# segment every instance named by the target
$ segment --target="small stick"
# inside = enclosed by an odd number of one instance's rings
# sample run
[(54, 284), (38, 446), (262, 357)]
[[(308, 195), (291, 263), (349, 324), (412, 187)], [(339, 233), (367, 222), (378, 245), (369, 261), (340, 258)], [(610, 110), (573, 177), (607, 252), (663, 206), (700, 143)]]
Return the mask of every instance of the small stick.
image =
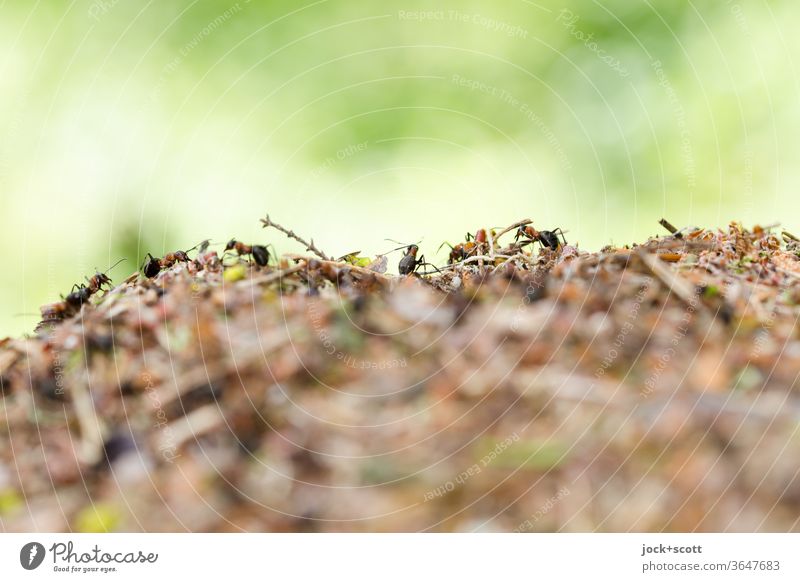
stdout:
[(532, 219), (524, 219), (509, 226), (504, 229), (497, 234), (495, 238), (499, 240), (501, 236), (513, 230), (517, 229), (521, 226), (524, 226), (532, 223)]
[[(377, 279), (384, 282), (389, 283), (393, 280), (393, 277), (359, 266), (325, 259), (319, 262), (328, 264), (338, 269), (347, 268), (352, 272), (367, 277), (373, 276)], [(307, 256), (289, 253), (282, 256), (295, 260), (299, 260), (307, 262), (310, 260)], [(303, 263), (302, 268), (305, 268), (307, 265)]]
[(291, 230), (287, 229), (281, 225), (274, 222), (267, 216), (261, 220), (264, 228), (272, 227), (284, 233), (288, 237), (295, 240), (305, 246), (307, 250), (312, 252), (325, 261), (332, 261), (333, 258), (327, 256), (315, 246), (312, 239), (308, 243)]
[(502, 255), (498, 254), (493, 257), (488, 256), (484, 255), (479, 255), (473, 256), (458, 262), (443, 266), (439, 270), (447, 270), (462, 265), (473, 262), (479, 262), (485, 260), (493, 261), (498, 258), (510, 260), (516, 257), (506, 255)]
[(715, 243), (703, 241), (695, 241), (689, 240), (681, 242), (672, 240), (659, 239), (651, 242), (640, 245), (640, 248), (644, 248), (650, 250), (665, 250), (670, 249), (693, 250), (700, 250), (713, 248)]
[(299, 264), (285, 269), (272, 272), (262, 276), (253, 278), (237, 283), (238, 286), (243, 286), (265, 284), (270, 283), (298, 272), (306, 268), (307, 265), (304, 261)]
[(703, 304), (698, 302), (693, 285), (683, 278), (677, 275), (670, 269), (661, 264), (658, 256), (650, 253), (640, 252), (639, 255), (641, 259), (651, 272), (655, 275), (676, 295), (688, 305), (695, 309)]
[(667, 230), (674, 236), (677, 238), (682, 238), (682, 234), (678, 232), (678, 229), (668, 221), (663, 218), (659, 220), (659, 224)]
[(776, 267), (776, 270), (782, 274), (796, 278), (800, 278), (800, 273), (795, 272), (790, 270), (779, 267)]
[(221, 413), (217, 404), (209, 404), (201, 408), (195, 410), (167, 425), (169, 431), (164, 431), (157, 439), (158, 448), (162, 451), (170, 448), (176, 450), (180, 448), (187, 442), (211, 431), (224, 424), (225, 420)]
[(80, 433), (80, 440), (79, 459), (88, 464), (95, 464), (102, 458), (105, 427), (103, 423), (96, 413), (87, 387), (82, 381), (74, 381), (72, 385), (71, 393), (74, 410), (77, 417)]

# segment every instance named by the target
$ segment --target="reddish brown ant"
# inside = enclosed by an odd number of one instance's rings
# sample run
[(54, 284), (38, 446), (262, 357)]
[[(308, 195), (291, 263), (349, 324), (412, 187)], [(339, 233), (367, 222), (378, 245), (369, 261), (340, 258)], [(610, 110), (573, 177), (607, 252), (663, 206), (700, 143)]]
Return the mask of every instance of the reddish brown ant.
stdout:
[(42, 316), (44, 321), (62, 320), (78, 312), (85, 303), (88, 303), (92, 295), (101, 290), (103, 286), (112, 282), (107, 273), (125, 259), (121, 259), (104, 273), (97, 271), (91, 278), (87, 279), (89, 285), (81, 284), (74, 284), (69, 294), (65, 298), (62, 294), (62, 301), (46, 305), (41, 307)]
[(247, 245), (232, 238), (226, 245), (225, 252), (234, 251), (240, 256), (251, 255), (257, 265), (263, 267), (269, 264), (270, 255), (266, 246), (260, 245)]
[(64, 299), (65, 303), (75, 310), (78, 311), (83, 304), (88, 302), (92, 295), (101, 290), (103, 286), (112, 283), (107, 273), (125, 259), (122, 259), (113, 265), (104, 273), (97, 271), (91, 278), (87, 279), (88, 286), (83, 284), (79, 285), (75, 284), (69, 294)]
[(172, 266), (178, 262), (182, 262), (186, 263), (190, 261), (188, 256), (187, 251), (174, 251), (166, 254), (160, 261), (161, 268), (168, 268)]
[(451, 264), (462, 261), (476, 254), (478, 248), (475, 242), (467, 240), (467, 242), (459, 243), (454, 246), (449, 244), (448, 242), (444, 242), (439, 248), (446, 245), (451, 249), (448, 259), (448, 264)]
[(172, 266), (179, 262), (188, 263), (190, 260), (187, 253), (197, 247), (193, 247), (187, 251), (180, 250), (168, 253), (164, 257), (160, 259), (153, 257), (151, 253), (147, 253), (144, 263), (142, 267), (142, 271), (147, 278), (153, 278), (158, 275), (161, 270)]
[(543, 230), (539, 231), (529, 225), (521, 225), (517, 231), (514, 242), (518, 242), (521, 237), (525, 239), (520, 246), (533, 243), (538, 242), (543, 246), (555, 250), (562, 246), (562, 242), (558, 238), (560, 235), (564, 245), (568, 244), (561, 228), (557, 228), (552, 231)]
[(457, 244), (454, 246), (445, 241), (439, 248), (446, 245), (451, 249), (448, 259), (448, 264), (460, 262), (470, 257), (475, 256), (481, 251), (481, 246), (487, 244), (488, 238), (486, 229), (479, 229), (474, 236), (468, 232), (465, 237), (465, 242)]
[(96, 271), (94, 275), (91, 278), (87, 279), (88, 284), (87, 286), (92, 294), (103, 289), (103, 285), (109, 285), (113, 281), (107, 275), (112, 269), (125, 260), (126, 259), (120, 259), (105, 272), (103, 273)]

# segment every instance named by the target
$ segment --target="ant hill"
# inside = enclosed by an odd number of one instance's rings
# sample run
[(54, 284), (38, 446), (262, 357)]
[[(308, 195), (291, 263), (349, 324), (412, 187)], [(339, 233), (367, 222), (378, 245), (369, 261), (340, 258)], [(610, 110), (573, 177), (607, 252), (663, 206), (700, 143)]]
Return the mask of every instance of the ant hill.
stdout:
[(792, 234), (733, 223), (725, 230), (667, 228), (667, 234), (636, 245), (587, 252), (569, 244), (559, 230), (538, 230), (527, 219), (502, 230), (481, 229), (452, 247), (447, 265), (431, 265), (416, 245), (405, 245), (394, 254), (373, 258), (349, 255), (336, 259), (266, 217), (264, 224), (302, 242), (307, 254), (278, 256), (266, 247), (232, 240), (222, 252), (201, 248), (152, 258), (121, 283), (97, 276), (59, 302), (42, 307), (43, 321), (32, 337), (0, 341), (0, 523), (4, 531), (630, 531), (797, 530), (800, 505), (798, 418), (800, 243)]

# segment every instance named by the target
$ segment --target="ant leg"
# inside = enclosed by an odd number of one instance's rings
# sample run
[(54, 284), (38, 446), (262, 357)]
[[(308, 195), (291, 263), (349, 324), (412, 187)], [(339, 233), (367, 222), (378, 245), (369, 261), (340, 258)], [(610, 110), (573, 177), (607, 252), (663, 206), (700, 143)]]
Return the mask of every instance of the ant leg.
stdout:
[(563, 232), (561, 228), (560, 227), (555, 229), (552, 232), (557, 235), (560, 235), (564, 245), (568, 244), (566, 240)]
[(520, 242), (515, 241), (515, 245), (516, 244), (521, 248), (532, 244), (536, 242), (538, 242), (534, 239), (525, 239), (524, 241)]
[(421, 255), (419, 259), (415, 268), (415, 269), (420, 267), (421, 266), (425, 266), (426, 268), (426, 272), (422, 274), (428, 274), (427, 271), (427, 267), (429, 266), (433, 268), (436, 272), (441, 273), (441, 270), (433, 264), (426, 261), (424, 255)]

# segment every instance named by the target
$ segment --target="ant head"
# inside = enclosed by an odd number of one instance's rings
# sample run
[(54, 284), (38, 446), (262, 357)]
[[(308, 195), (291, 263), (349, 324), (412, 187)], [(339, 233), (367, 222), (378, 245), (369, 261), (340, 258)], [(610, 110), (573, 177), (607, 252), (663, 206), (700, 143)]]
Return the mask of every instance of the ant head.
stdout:
[(419, 249), (418, 245), (414, 244), (408, 246), (407, 250), (407, 254), (409, 254), (415, 257)]
[(232, 239), (226, 244), (225, 251), (227, 251), (231, 250), (235, 248), (237, 242), (236, 239)]
[(536, 229), (529, 225), (520, 225), (517, 231), (516, 235), (515, 240), (517, 240), (521, 237), (525, 237), (533, 239), (539, 237), (539, 233)]

